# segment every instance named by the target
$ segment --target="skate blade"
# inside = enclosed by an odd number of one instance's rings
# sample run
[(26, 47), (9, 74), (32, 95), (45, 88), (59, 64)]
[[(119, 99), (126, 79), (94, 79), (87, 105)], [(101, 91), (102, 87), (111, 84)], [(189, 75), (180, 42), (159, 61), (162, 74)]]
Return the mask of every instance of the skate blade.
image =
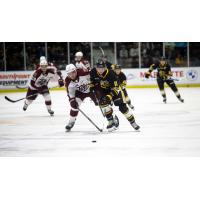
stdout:
[(115, 127), (111, 127), (113, 128), (108, 129), (107, 128), (108, 132), (112, 132), (118, 129)]

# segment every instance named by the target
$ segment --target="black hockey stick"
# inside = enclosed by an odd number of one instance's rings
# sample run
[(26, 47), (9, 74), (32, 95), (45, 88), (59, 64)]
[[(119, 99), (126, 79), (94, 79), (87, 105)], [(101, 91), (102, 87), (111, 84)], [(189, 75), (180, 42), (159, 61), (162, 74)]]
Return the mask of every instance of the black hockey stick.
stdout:
[(103, 48), (99, 46), (99, 48), (101, 51), (103, 57), (105, 57), (105, 54), (103, 49), (101, 49)]
[(94, 95), (98, 106), (100, 109), (103, 116), (104, 118), (105, 116), (101, 107), (100, 104), (99, 100), (96, 95), (94, 91), (93, 93)]
[(98, 127), (85, 113), (79, 108), (77, 109), (91, 122), (100, 132), (104, 131)]
[(28, 87), (28, 85), (20, 86), (22, 85), (16, 85), (16, 88), (19, 89), (27, 89)]
[(20, 101), (33, 96), (35, 96), (39, 93), (35, 93), (37, 94), (30, 95), (26, 97), (15, 100), (10, 99), (9, 97), (5, 96), (5, 99), (10, 102), (15, 103), (19, 101)]
[[(38, 95), (40, 93), (35, 93), (37, 94), (30, 95), (26, 97), (15, 100), (10, 99), (9, 97), (5, 96), (5, 99), (10, 102), (15, 103), (19, 101), (23, 100), (30, 97)], [(48, 89), (51, 89), (57, 87), (57, 86), (53, 87)]]

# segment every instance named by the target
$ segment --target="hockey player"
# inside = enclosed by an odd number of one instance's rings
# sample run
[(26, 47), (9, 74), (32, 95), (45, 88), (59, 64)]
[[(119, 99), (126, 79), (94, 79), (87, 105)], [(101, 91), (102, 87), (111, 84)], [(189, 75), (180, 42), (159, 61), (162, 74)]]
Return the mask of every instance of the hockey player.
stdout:
[(117, 64), (113, 65), (112, 66), (112, 67), (116, 74), (118, 80), (118, 84), (120, 88), (120, 92), (122, 93), (122, 96), (124, 100), (128, 105), (131, 109), (134, 109), (134, 107), (131, 103), (131, 101), (129, 97), (126, 89), (127, 81), (126, 75), (121, 71), (121, 66)]
[(39, 63), (35, 66), (35, 70), (38, 70), (36, 69), (40, 68), (40, 64), (42, 61), (46, 61), (48, 64), (48, 66), (54, 66), (55, 68), (55, 66), (52, 62), (48, 62), (45, 56), (41, 56), (40, 59)]
[(83, 58), (83, 53), (81, 52), (76, 52), (75, 55), (75, 65), (77, 69), (81, 68), (85, 71), (90, 70), (90, 65), (89, 61)]
[(106, 55), (102, 55), (100, 61), (101, 63), (101, 59), (102, 60), (108, 69), (113, 69), (113, 64), (110, 62), (108, 60)]
[(36, 70), (34, 72), (31, 76), (31, 78), (26, 96), (26, 99), (24, 103), (23, 110), (26, 111), (28, 106), (37, 98), (38, 94), (39, 94), (43, 95), (47, 109), (47, 110), (51, 116), (55, 113), (54, 112), (51, 108), (51, 99), (49, 91), (48, 86), (47, 86), (50, 79), (55, 78), (56, 75), (58, 79), (58, 83), (60, 87), (64, 86), (64, 81), (63, 81), (61, 72), (58, 72), (56, 68), (52, 66), (48, 66), (48, 64), (46, 60), (41, 60), (40, 65), (40, 67)]
[(111, 106), (111, 101), (113, 101), (115, 106), (118, 106), (120, 111), (127, 119), (131, 125), (136, 131), (140, 128), (136, 123), (133, 115), (123, 101), (121, 93), (119, 93), (118, 88), (117, 78), (114, 72), (113, 71), (108, 69), (103, 61), (96, 63), (96, 68), (93, 68), (90, 73), (91, 83), (91, 89), (93, 89), (95, 93), (103, 112), (106, 117), (108, 121), (108, 125), (107, 128), (110, 129), (115, 129), (115, 121), (113, 117), (113, 110)]
[(75, 123), (76, 119), (78, 115), (78, 108), (84, 100), (85, 98), (90, 97), (97, 106), (96, 98), (92, 92), (90, 92), (90, 74), (88, 70), (87, 69), (83, 70), (82, 68), (77, 69), (74, 64), (70, 64), (66, 66), (66, 70), (67, 76), (65, 80), (65, 85), (67, 92), (69, 100), (70, 106), (71, 106), (69, 123), (67, 124), (65, 128), (68, 133), (71, 130)]
[(160, 91), (163, 98), (163, 102), (166, 103), (167, 101), (166, 94), (164, 88), (164, 83), (168, 83), (167, 84), (172, 90), (173, 91), (180, 102), (184, 103), (184, 99), (182, 99), (180, 94), (175, 84), (173, 79), (171, 78), (172, 76), (171, 67), (168, 62), (167, 62), (165, 57), (161, 57), (161, 59), (156, 63), (151, 64), (149, 69), (146, 73), (145, 71), (145, 78), (149, 78), (153, 70), (157, 69), (157, 83)]

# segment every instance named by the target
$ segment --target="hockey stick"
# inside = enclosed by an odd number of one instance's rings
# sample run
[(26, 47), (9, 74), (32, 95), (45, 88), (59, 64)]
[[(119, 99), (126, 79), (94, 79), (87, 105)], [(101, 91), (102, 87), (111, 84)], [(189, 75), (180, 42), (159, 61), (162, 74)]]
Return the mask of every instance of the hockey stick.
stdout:
[[(15, 100), (13, 100), (6, 96), (4, 96), (6, 100), (10, 102), (15, 103), (22, 100), (26, 99), (30, 97), (38, 95), (40, 93), (35, 93), (37, 94), (30, 95), (26, 97)], [(53, 87), (48, 89), (51, 89), (57, 87), (57, 86)]]
[(101, 49), (103, 48), (99, 46), (99, 48), (101, 51), (103, 57), (105, 57), (105, 54), (103, 49)]
[(10, 102), (15, 103), (19, 101), (20, 101), (33, 96), (35, 96), (39, 93), (35, 93), (37, 94), (30, 95), (26, 97), (15, 100), (10, 99), (9, 97), (5, 96), (5, 99)]
[[(156, 80), (158, 78), (154, 77), (151, 77), (151, 79), (145, 78), (145, 77), (140, 79), (143, 81)], [(165, 80), (181, 81), (183, 79), (173, 78), (175, 77), (171, 77)]]
[(77, 109), (91, 122), (100, 132), (104, 131), (98, 127), (85, 113), (79, 108)]
[(105, 116), (101, 107), (100, 104), (99, 100), (96, 95), (94, 91), (93, 93), (96, 99), (97, 104), (100, 109), (103, 116), (104, 118)]
[(27, 89), (28, 87), (28, 85), (20, 86), (21, 85), (16, 85), (16, 88), (19, 89)]

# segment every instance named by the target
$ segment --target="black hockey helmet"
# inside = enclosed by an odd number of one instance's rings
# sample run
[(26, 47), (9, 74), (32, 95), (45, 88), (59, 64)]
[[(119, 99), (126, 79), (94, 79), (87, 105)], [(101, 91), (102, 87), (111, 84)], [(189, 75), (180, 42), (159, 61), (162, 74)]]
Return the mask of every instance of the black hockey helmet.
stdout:
[(98, 63), (97, 61), (96, 66), (98, 68), (105, 68), (106, 66), (102, 59), (98, 59)]
[(121, 65), (117, 64), (114, 64), (111, 66), (113, 70), (120, 69), (121, 69)]
[(115, 69), (121, 69), (121, 65), (117, 64), (115, 65)]
[(160, 59), (161, 62), (161, 60), (166, 61), (166, 57), (164, 56), (163, 55)]

